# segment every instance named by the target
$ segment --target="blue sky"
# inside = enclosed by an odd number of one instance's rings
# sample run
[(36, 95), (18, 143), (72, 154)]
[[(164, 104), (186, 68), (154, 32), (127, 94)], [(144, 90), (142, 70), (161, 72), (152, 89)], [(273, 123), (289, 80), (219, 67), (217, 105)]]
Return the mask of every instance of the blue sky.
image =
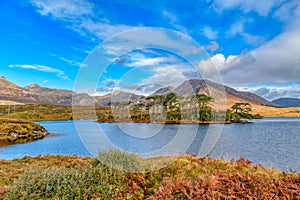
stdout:
[[(0, 5), (0, 21), (3, 27), (0, 33), (1, 50), (0, 73), (9, 80), (23, 86), (35, 83), (48, 87), (72, 89), (79, 70), (85, 67), (83, 63), (88, 55), (100, 44), (116, 34), (136, 28), (149, 27), (165, 28), (183, 33), (197, 42), (204, 48), (210, 57), (206, 58), (200, 57), (196, 66), (196, 71), (209, 75), (212, 66), (218, 69), (224, 83), (239, 89), (255, 92), (271, 100), (281, 96), (300, 97), (300, 2), (296, 0), (259, 0), (246, 1), (240, 0), (209, 0), (197, 1), (193, 0), (177, 1), (142, 1), (134, 0), (130, 1), (114, 0), (99, 1), (85, 0), (33, 0), (25, 1), (13, 0), (7, 1), (1, 0)], [(187, 75), (190, 71), (184, 69), (191, 68), (184, 58), (169, 52), (151, 49), (135, 50), (127, 54), (116, 57), (99, 79), (97, 94), (104, 94), (122, 86), (129, 91), (133, 88), (141, 92), (146, 90), (153, 91), (160, 86), (171, 85), (176, 86), (185, 78), (194, 78), (195, 76)], [(86, 88), (87, 92), (94, 93), (92, 89)]]

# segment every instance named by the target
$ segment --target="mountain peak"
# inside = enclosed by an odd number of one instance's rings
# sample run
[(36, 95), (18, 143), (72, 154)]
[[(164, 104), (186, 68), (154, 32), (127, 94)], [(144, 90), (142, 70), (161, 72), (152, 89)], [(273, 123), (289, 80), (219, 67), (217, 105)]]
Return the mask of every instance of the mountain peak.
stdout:
[(0, 87), (7, 88), (21, 88), (19, 86), (7, 80), (5, 76), (0, 76)]
[(26, 88), (40, 88), (42, 87), (38, 84), (32, 84), (25, 87)]

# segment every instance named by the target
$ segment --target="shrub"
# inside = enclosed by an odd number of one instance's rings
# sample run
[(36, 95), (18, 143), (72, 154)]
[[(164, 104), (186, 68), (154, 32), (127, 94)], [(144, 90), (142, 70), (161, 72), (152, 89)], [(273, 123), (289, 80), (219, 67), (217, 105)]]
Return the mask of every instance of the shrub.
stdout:
[(110, 199), (118, 194), (119, 191), (121, 190), (125, 183), (125, 176), (119, 172), (99, 163), (94, 164), (82, 169), (70, 168), (60, 167), (62, 168), (52, 167), (47, 169), (39, 168), (35, 168), (27, 171), (17, 179), (15, 181), (13, 185), (13, 189), (6, 194), (6, 199), (15, 199), (19, 198), (28, 199), (51, 199), (55, 198), (64, 199), (80, 199), (98, 197), (101, 199)]
[(143, 170), (145, 166), (144, 164), (144, 160), (140, 157), (138, 155), (118, 150), (109, 150), (107, 151), (99, 152), (97, 159), (98, 160), (104, 164), (115, 169), (126, 172), (138, 172), (143, 171)]

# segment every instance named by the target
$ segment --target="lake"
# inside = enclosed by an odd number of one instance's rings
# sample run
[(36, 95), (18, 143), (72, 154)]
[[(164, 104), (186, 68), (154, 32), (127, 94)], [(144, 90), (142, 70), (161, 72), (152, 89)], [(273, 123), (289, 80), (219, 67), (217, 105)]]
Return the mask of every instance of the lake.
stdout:
[(144, 157), (159, 155), (186, 153), (194, 153), (201, 156), (206, 155), (213, 158), (218, 158), (222, 157), (228, 160), (243, 157), (250, 160), (255, 164), (260, 164), (266, 167), (273, 167), (285, 171), (300, 171), (300, 118), (293, 118), (285, 117), (279, 118), (269, 118), (253, 120), (253, 123), (214, 125), (172, 125), (150, 124), (124, 123), (98, 123), (91, 121), (64, 121), (40, 122), (51, 134), (47, 137), (41, 140), (23, 144), (12, 145), (0, 148), (0, 159), (9, 159), (20, 158), (26, 156), (32, 156), (50, 154), (90, 156), (95, 156), (99, 150), (106, 150), (112, 148), (117, 148), (130, 152), (134, 152)]

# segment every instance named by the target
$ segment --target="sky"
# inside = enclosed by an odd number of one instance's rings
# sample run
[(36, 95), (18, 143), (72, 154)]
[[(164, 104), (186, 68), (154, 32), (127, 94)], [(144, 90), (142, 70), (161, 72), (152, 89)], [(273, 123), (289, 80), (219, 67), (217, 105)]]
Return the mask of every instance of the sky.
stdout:
[[(97, 1), (89, 0), (0, 0), (0, 21), (2, 25), (0, 33), (0, 50), (1, 54), (0, 65), (0, 75), (21, 86), (25, 86), (34, 83), (51, 88), (74, 89), (79, 81), (83, 85), (82, 92), (100, 95), (121, 89), (142, 94), (150, 93), (163, 86), (177, 86), (186, 79), (203, 77), (214, 80), (216, 74), (224, 84), (241, 90), (254, 92), (270, 100), (282, 97), (295, 97), (300, 98), (300, 2), (296, 0), (253, 0), (249, 1), (237, 0), (197, 0), (174, 1), (169, 0), (155, 1), (142, 1), (134, 0), (130, 1), (114, 0)], [(101, 62), (94, 68), (89, 68), (89, 61), (91, 57), (97, 61), (103, 59), (108, 61), (105, 66), (100, 66)], [(184, 51), (194, 52), (192, 64)], [(97, 54), (100, 48), (105, 52), (105, 57)], [(201, 46), (194, 49), (195, 45), (191, 46), (191, 40)], [(95, 80), (90, 89), (88, 83)], [(145, 48), (140, 48), (137, 44), (143, 44)]]

